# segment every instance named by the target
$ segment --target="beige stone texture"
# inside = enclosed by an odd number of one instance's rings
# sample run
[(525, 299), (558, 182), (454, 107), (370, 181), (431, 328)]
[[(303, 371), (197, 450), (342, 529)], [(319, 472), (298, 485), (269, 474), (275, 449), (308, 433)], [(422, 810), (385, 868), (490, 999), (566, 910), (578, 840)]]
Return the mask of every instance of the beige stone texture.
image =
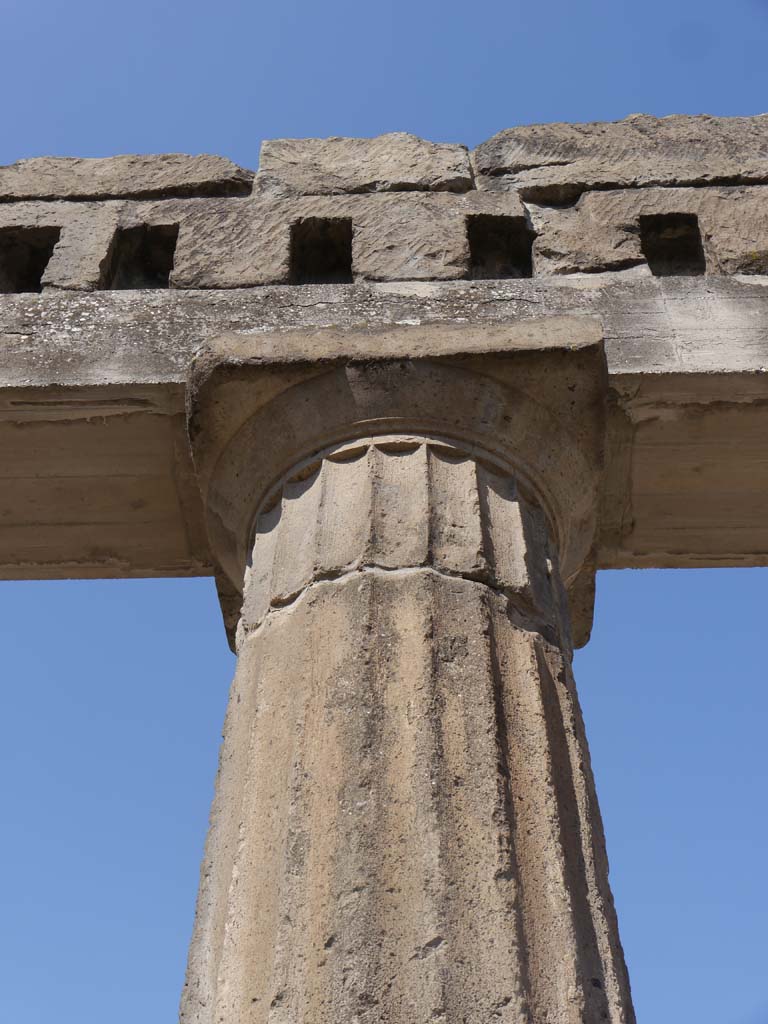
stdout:
[(568, 340), (570, 319), (602, 323), (611, 393), (596, 556), (598, 568), (768, 565), (768, 373), (768, 291), (759, 276), (656, 278), (637, 268), (619, 273), (550, 276), (523, 280), (267, 287), (234, 291), (57, 292), (0, 296), (0, 579), (59, 579), (74, 576), (172, 576), (211, 573), (212, 561), (199, 497), (185, 466), (184, 385), (190, 359), (205, 340), (227, 333), (267, 361), (305, 356), (328, 360), (457, 354), (537, 340)]
[(478, 214), (509, 217), (534, 229), (533, 272), (536, 277), (584, 273), (595, 274), (645, 267), (639, 236), (639, 217), (652, 214), (693, 213), (699, 217), (709, 276), (750, 275), (763, 278), (768, 272), (767, 187), (738, 185), (701, 188), (649, 187), (586, 192), (572, 205), (554, 206), (520, 198), (520, 192), (471, 191), (460, 194), (415, 192), (356, 195), (300, 195), (264, 194), (251, 197), (169, 198), (147, 201), (129, 199), (105, 202), (68, 201), (0, 203), (0, 228), (59, 227), (62, 235), (43, 276), (42, 288), (91, 291), (103, 288), (115, 230), (143, 225), (179, 225), (179, 234), (169, 286), (175, 289), (243, 289), (290, 282), (290, 225), (306, 218), (346, 218), (352, 224), (352, 275), (356, 281), (451, 281), (472, 277), (466, 218)]
[(537, 237), (534, 247), (535, 271), (542, 274), (595, 273), (645, 265), (640, 238), (640, 216), (677, 213), (695, 214), (698, 218), (708, 273), (765, 275), (768, 271), (768, 187), (752, 186), (723, 188), (654, 188), (586, 193), (574, 206), (564, 209), (528, 204), (528, 208)]
[(567, 611), (557, 611), (545, 560), (558, 558), (548, 549), (539, 565), (526, 560), (526, 538), (546, 539), (547, 527), (542, 512), (520, 497), (519, 489), (490, 457), (462, 449), (455, 441), (420, 435), (383, 435), (338, 445), (307, 460), (267, 500), (266, 507), (255, 523), (249, 568), (246, 575), (240, 631), (244, 636), (260, 626), (270, 611), (292, 603), (307, 586), (365, 569), (414, 569), (426, 566), (446, 576), (460, 576), (484, 583), (516, 604), (521, 615), (567, 626)]
[(240, 660), (231, 702), (181, 1019), (186, 1023), (355, 1018), (366, 1021), (540, 1021), (572, 1023), (633, 1020), (628, 985), (608, 885), (603, 842), (578, 706), (570, 674), (567, 611), (545, 515), (496, 461), (437, 438), (398, 435), (340, 445), (288, 474), (256, 523), (240, 637)]
[(199, 921), (182, 1008), (183, 1024), (284, 1020), (413, 1022), (448, 1021), (577, 1024), (634, 1020), (607, 881), (603, 843), (579, 712), (566, 657), (539, 633), (520, 626), (504, 599), (482, 584), (421, 569), (365, 572), (314, 585), (291, 605), (272, 614), (241, 650), (203, 879)]
[(462, 196), (411, 194), (402, 195), (314, 196), (285, 199), (265, 196), (246, 201), (234, 200), (162, 203), (126, 209), (123, 218), (126, 224), (178, 221), (181, 226), (171, 283), (174, 288), (235, 288), (287, 282), (290, 276), (289, 245), (291, 223), (306, 218), (349, 218), (352, 222), (352, 272), (356, 280), (388, 281), (405, 280), (451, 280), (469, 276), (469, 255), (466, 233), (466, 217), (471, 214), (487, 213), (525, 218), (525, 212), (517, 196), (493, 196), (475, 192)]
[(368, 139), (354, 138), (294, 139), (267, 140), (262, 145), (258, 173), (254, 186), (256, 191), (275, 191), (291, 195), (320, 195), (346, 193), (423, 191), (465, 192), (473, 186), (468, 150), (464, 145), (431, 143), (408, 133), (396, 132)]
[[(183, 1024), (355, 1019), (364, 1022), (485, 1022), (492, 1017), (518, 1024), (629, 1024), (634, 1018), (609, 887), (601, 827), (572, 678), (569, 600), (561, 579), (578, 579), (589, 560), (602, 455), (605, 389), (599, 334), (587, 323), (553, 323), (549, 340), (530, 329), (500, 351), (501, 337), (477, 335), (473, 351), (455, 357), (309, 361), (289, 341), (272, 360), (242, 338), (223, 338), (198, 355), (187, 399), (191, 441), (212, 542), (222, 572), (244, 596), (238, 635), (239, 662), (228, 718), (182, 1007)], [(430, 347), (429, 334), (410, 338), (412, 352)], [(387, 342), (390, 351), (409, 336), (394, 330)]]
[(0, 231), (4, 228), (26, 229), (43, 227), (60, 228), (60, 236), (42, 277), (43, 289), (75, 289), (89, 291), (101, 288), (104, 270), (108, 262), (110, 246), (119, 223), (122, 203), (20, 202), (11, 204), (0, 204)]
[(123, 155), (105, 158), (37, 157), (0, 167), (0, 202), (34, 199), (55, 200), (73, 199), (86, 200), (171, 196), (243, 195), (250, 192), (253, 172), (242, 169), (223, 157), (208, 155), (160, 154), (156, 155)]
[(0, 392), (0, 449), (3, 453), (0, 480), (0, 574), (4, 579), (67, 578), (125, 578), (212, 575), (212, 564), (186, 437), (182, 389), (164, 391), (149, 387), (76, 389), (49, 387), (44, 399), (33, 401), (22, 391), (7, 389)]
[(752, 184), (768, 182), (768, 114), (730, 118), (703, 116), (675, 115), (659, 118), (637, 113), (620, 122), (606, 123), (529, 125), (505, 129), (473, 151), (477, 188), (520, 191), (525, 199), (546, 202), (568, 202), (587, 190), (687, 185)]
[[(0, 292), (0, 315), (0, 579), (215, 574), (226, 623), (239, 648), (182, 1007), (183, 1024), (293, 1024), (298, 1021), (410, 1024), (632, 1024), (634, 1018), (610, 893), (600, 820), (570, 667), (571, 649), (589, 638), (596, 567), (768, 565), (768, 115), (751, 118), (633, 117), (616, 124), (524, 126), (501, 133), (473, 153), (399, 134), (375, 140), (288, 140), (266, 144), (258, 178), (220, 158), (174, 156), (25, 161), (0, 170)], [(290, 225), (307, 217), (351, 220), (353, 284), (291, 284)], [(104, 292), (117, 230), (145, 225), (180, 227), (169, 287)], [(477, 213), (508, 216), (534, 230), (532, 279), (472, 280), (466, 218)], [(652, 276), (640, 246), (640, 218), (667, 213), (697, 216), (706, 264), (702, 276)], [(51, 232), (61, 232), (40, 280)], [(509, 267), (493, 253), (484, 266)]]
[[(602, 466), (606, 374), (599, 329), (591, 320), (565, 320), (521, 326), (519, 331), (477, 331), (466, 337), (455, 330), (456, 349), (436, 355), (452, 331), (449, 325), (438, 331), (396, 328), (381, 333), (378, 345), (345, 357), (328, 352), (321, 360), (306, 357), (311, 338), (298, 336), (271, 354), (249, 338), (224, 335), (198, 352), (190, 377), (188, 408), (197, 476), (207, 513), (208, 534), (220, 566), (234, 587), (241, 588), (254, 509), (287, 466), (346, 438), (386, 432), (396, 423), (398, 432), (434, 430), (449, 437), (464, 438), (518, 467), (518, 475), (530, 481), (557, 527), (562, 572), (568, 586), (578, 584), (580, 571), (590, 557), (597, 527), (596, 506)], [(264, 437), (276, 439), (266, 447)]]
[(352, 268), (355, 279), (378, 281), (417, 280), (451, 280), (467, 277), (470, 269), (465, 217), (479, 212), (525, 219), (526, 212), (517, 196), (474, 192), (463, 195), (427, 194), (300, 197), (292, 200), (272, 197), (110, 202), (28, 202), (0, 205), (0, 228), (59, 227), (62, 233), (42, 280), (44, 289), (96, 290), (104, 287), (104, 274), (116, 230), (144, 225), (180, 225), (170, 285), (177, 289), (234, 289), (290, 281), (290, 224), (305, 218), (350, 218), (353, 226)]

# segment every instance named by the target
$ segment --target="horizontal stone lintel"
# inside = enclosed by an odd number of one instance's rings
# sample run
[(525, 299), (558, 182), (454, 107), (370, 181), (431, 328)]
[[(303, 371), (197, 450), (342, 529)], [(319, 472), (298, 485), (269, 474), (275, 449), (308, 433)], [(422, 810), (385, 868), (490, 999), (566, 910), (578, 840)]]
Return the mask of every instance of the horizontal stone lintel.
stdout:
[(403, 342), (412, 327), (421, 347), (410, 355), (476, 350), (488, 340), (547, 343), (547, 316), (552, 343), (567, 337), (569, 318), (582, 317), (585, 336), (602, 324), (610, 377), (609, 418), (598, 562), (600, 567), (768, 565), (768, 290), (752, 278), (640, 279), (629, 272), (527, 281), (277, 287), (227, 292), (128, 292), (3, 296), (0, 308), (0, 579), (203, 575), (213, 571), (184, 432), (184, 386), (192, 356), (205, 340), (225, 335), (236, 348), (239, 339), (263, 339), (265, 358), (300, 357), (303, 338), (309, 359), (409, 354)]
[(293, 196), (419, 191), (463, 193), (469, 190), (518, 191), (526, 199), (544, 202), (569, 202), (585, 192), (600, 189), (768, 183), (768, 116), (716, 117), (705, 115), (676, 115), (660, 118), (638, 113), (616, 122), (520, 125), (501, 131), (470, 153), (465, 145), (430, 142), (400, 131), (371, 138), (281, 139), (262, 143), (258, 175), (218, 156), (175, 154), (124, 155), (102, 158), (35, 157), (0, 168), (0, 204), (29, 199), (78, 201), (139, 197), (162, 198), (262, 194)]

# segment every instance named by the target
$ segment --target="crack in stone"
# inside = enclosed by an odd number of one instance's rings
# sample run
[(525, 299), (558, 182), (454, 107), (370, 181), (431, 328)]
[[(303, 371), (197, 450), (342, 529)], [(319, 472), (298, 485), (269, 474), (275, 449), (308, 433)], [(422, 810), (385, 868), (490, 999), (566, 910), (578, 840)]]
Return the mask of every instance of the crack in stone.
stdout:
[(507, 602), (507, 610), (515, 619), (515, 624), (520, 628), (552, 640), (556, 627), (543, 619), (523, 596), (509, 588), (499, 586), (482, 573), (453, 572), (427, 565), (422, 565), (394, 568), (376, 564), (368, 564), (351, 568), (347, 567), (337, 570), (325, 570), (320, 574), (314, 576), (298, 589), (277, 598), (273, 597), (265, 614), (254, 623), (245, 623), (241, 618), (238, 628), (238, 645), (260, 632), (274, 615), (292, 607), (315, 587), (341, 582), (351, 578), (377, 575), (386, 576), (427, 574), (450, 581), (461, 580), (481, 585)]

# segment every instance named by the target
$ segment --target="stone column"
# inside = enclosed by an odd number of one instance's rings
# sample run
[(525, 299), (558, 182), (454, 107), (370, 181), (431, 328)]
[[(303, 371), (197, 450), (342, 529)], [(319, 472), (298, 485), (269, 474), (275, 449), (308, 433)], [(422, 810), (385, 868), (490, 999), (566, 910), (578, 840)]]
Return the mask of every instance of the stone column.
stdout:
[[(572, 528), (584, 518), (575, 500), (570, 522), (561, 522), (563, 482), (539, 477), (555, 456), (482, 444), (481, 405), (499, 399), (498, 383), (469, 369), (402, 362), (313, 373), (296, 384), (293, 369), (283, 374), (280, 396), (274, 399), (274, 375), (252, 374), (259, 409), (230, 427), (230, 442), (211, 459), (199, 442), (201, 473), (224, 566), (238, 547), (245, 554), (242, 612), (237, 630), (238, 667), (230, 704), (182, 1013), (188, 1024), (430, 1024), (479, 1024), (498, 1019), (516, 1024), (617, 1024), (634, 1019), (608, 882), (602, 832), (572, 674), (568, 599), (561, 577), (562, 548), (580, 548)], [(269, 423), (276, 432), (291, 407), (299, 423), (292, 436), (274, 435), (277, 453), (259, 458), (257, 440)], [(214, 434), (222, 396), (241, 392), (249, 377), (240, 369), (207, 407)], [(520, 426), (531, 400), (503, 386), (503, 400)], [(437, 410), (446, 433), (422, 428)], [(257, 467), (262, 460), (276, 466), (291, 453), (278, 476)], [(564, 455), (589, 466), (575, 443)]]

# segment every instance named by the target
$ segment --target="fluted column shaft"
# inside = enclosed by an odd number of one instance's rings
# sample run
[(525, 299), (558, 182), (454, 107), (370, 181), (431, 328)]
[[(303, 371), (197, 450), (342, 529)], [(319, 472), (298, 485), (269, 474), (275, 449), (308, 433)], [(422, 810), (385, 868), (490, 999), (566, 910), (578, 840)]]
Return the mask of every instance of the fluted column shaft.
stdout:
[(189, 1024), (429, 1024), (481, 1024), (495, 1019), (517, 1024), (617, 1024), (634, 1020), (609, 887), (602, 832), (571, 668), (568, 615), (552, 528), (535, 495), (511, 467), (476, 449), (434, 436), (404, 434), (366, 438), (328, 449), (293, 467), (264, 502), (255, 519), (238, 639), (239, 662), (232, 694), (182, 1015)]

